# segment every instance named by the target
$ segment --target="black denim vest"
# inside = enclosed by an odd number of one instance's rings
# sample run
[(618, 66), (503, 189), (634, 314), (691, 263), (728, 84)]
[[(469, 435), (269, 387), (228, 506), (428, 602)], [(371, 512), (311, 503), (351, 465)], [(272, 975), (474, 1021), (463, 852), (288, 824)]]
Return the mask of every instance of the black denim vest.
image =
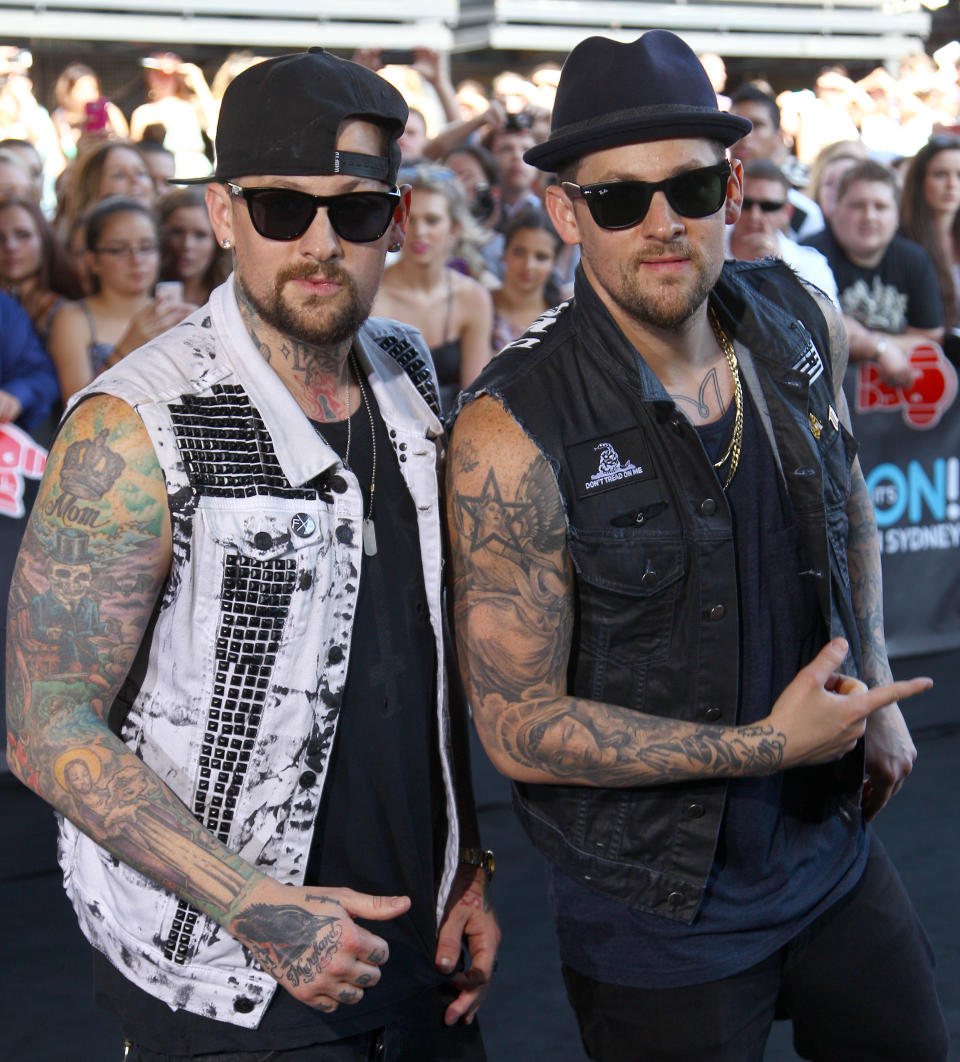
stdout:
[[(738, 704), (739, 618), (731, 517), (720, 481), (691, 423), (681, 414), (578, 271), (575, 300), (540, 319), (488, 366), (465, 399), (485, 392), (497, 397), (544, 454), (555, 473), (567, 515), (567, 542), (575, 573), (575, 628), (568, 677), (569, 694), (696, 723), (736, 724)], [(803, 576), (814, 582), (823, 631), (846, 637), (852, 648), (846, 671), (859, 675), (860, 657), (846, 562), (847, 518), (851, 465), (857, 448), (835, 411), (827, 324), (820, 309), (786, 266), (767, 263), (727, 263), (710, 299), (727, 333), (749, 350), (741, 371), (765, 425), (801, 530), (804, 555)], [(516, 784), (515, 805), (528, 834), (545, 856), (592, 886), (648, 911), (690, 923), (697, 912), (714, 855), (727, 788), (724, 780), (626, 789)], [(813, 801), (823, 814), (840, 812), (855, 831), (863, 749), (859, 749), (837, 764), (809, 770)], [(820, 646), (811, 644), (804, 651), (809, 659)]]

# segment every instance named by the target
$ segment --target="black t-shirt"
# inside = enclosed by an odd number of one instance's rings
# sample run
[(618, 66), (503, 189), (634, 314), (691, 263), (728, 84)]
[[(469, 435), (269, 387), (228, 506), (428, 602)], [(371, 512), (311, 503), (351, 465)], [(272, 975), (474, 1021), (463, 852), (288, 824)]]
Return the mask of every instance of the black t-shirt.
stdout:
[[(171, 1009), (132, 984), (97, 952), (95, 963), (98, 1002), (122, 1015), (124, 1036), (155, 1051), (177, 1053), (272, 1050), (328, 1042), (385, 1025), (403, 1008), (403, 1001), (443, 980), (435, 968), (437, 882), (446, 829), (434, 706), (436, 655), (422, 572), (415, 505), (405, 485), (391, 441), (369, 386), (366, 390), (376, 429), (375, 522), (378, 553), (363, 555), (349, 666), (337, 732), (311, 848), (305, 884), (349, 887), (363, 893), (411, 896), (412, 910), (395, 920), (362, 923), (389, 943), (390, 953), (379, 984), (367, 991), (362, 1002), (326, 1015), (299, 1002), (279, 988), (256, 1031)], [(372, 460), (370, 425), (363, 403), (351, 419), (350, 465), (357, 475), (368, 511)], [(347, 421), (315, 425), (331, 447), (343, 457), (346, 447)]]
[(855, 265), (846, 255), (830, 229), (826, 229), (801, 242), (818, 250), (825, 255), (836, 279), (842, 311), (868, 328), (896, 335), (902, 334), (907, 328), (934, 329), (943, 326), (943, 312), (935, 269), (929, 256), (922, 246), (896, 233), (877, 267), (866, 268)]

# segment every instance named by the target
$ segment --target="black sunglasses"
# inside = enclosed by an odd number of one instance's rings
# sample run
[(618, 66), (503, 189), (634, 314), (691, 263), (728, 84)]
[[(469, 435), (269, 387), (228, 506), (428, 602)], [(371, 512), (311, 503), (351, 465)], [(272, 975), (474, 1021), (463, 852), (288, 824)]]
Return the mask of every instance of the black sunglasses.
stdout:
[(684, 217), (699, 218), (708, 216), (718, 211), (725, 201), (727, 181), (731, 172), (729, 162), (724, 160), (711, 166), (686, 171), (658, 182), (647, 182), (635, 180), (614, 181), (582, 186), (567, 181), (561, 182), (564, 188), (574, 190), (575, 196), (584, 199), (595, 222), (604, 229), (615, 230), (630, 228), (640, 223), (646, 215), (655, 192), (662, 191), (673, 210)]
[(389, 227), (395, 210), (402, 198), (398, 189), (387, 192), (359, 192), (328, 196), (318, 196), (287, 188), (247, 188), (228, 182), (226, 186), (231, 195), (245, 199), (254, 229), (259, 235), (274, 241), (290, 241), (300, 238), (311, 225), (319, 208), (327, 208), (331, 226), (339, 237), (350, 242), (361, 243), (372, 242), (382, 237)]
[(762, 212), (767, 213), (773, 213), (785, 207), (787, 202), (786, 200), (780, 201), (763, 200), (754, 198), (745, 197), (742, 202), (742, 210), (744, 213), (748, 212), (755, 206), (759, 207)]

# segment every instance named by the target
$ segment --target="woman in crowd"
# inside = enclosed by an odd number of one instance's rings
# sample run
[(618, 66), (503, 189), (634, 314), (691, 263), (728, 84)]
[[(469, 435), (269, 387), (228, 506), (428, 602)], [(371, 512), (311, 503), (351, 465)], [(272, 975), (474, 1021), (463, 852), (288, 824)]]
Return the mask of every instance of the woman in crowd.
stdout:
[(47, 348), (52, 323), (59, 310), (70, 300), (76, 300), (83, 295), (80, 280), (66, 250), (62, 245), (33, 198), (13, 198), (0, 202), (0, 286), (17, 299), (27, 312), (43, 344)]
[(159, 206), (162, 250), (160, 279), (166, 281), (180, 281), (183, 285), (184, 302), (201, 305), (207, 301), (213, 289), (225, 280), (231, 270), (231, 256), (218, 245), (211, 227), (205, 203), (205, 190), (198, 186), (187, 186), (168, 193)]
[(94, 71), (84, 63), (76, 62), (68, 65), (59, 75), (53, 87), (57, 105), (51, 116), (58, 135), (61, 150), (66, 159), (72, 159), (77, 155), (79, 143), (84, 135), (123, 137), (128, 137), (128, 126), (122, 111), (110, 101), (104, 101), (102, 114), (88, 112), (87, 105), (95, 106), (103, 97), (100, 81)]
[(59, 214), (63, 225), (57, 230), (68, 234), (75, 218), (84, 217), (93, 205), (110, 196), (124, 196), (140, 201), (149, 207), (154, 204), (155, 192), (153, 181), (141, 153), (132, 142), (115, 140), (102, 142), (82, 154), (77, 160), (68, 179)]
[(86, 220), (87, 261), (95, 293), (65, 307), (54, 318), (48, 348), (57, 370), (64, 400), (91, 381), (102, 370), (184, 318), (194, 307), (178, 301), (160, 301), (151, 297), (159, 268), (159, 233), (153, 212), (139, 200), (112, 196), (95, 205)]
[(527, 208), (512, 216), (505, 229), (504, 265), (502, 286), (493, 293), (494, 314), (493, 347), (495, 352), (514, 340), (539, 316), (562, 299), (563, 295), (553, 274), (561, 242), (547, 214), (536, 208)]
[(471, 382), (491, 357), (492, 302), (483, 284), (449, 266), (452, 260), (465, 257), (465, 248), (474, 226), (461, 185), (451, 171), (437, 167), (424, 167), (403, 178), (413, 186), (410, 220), (401, 258), (385, 272), (374, 306), (374, 313), (413, 325), (420, 330), (431, 349), (440, 385), (441, 404), (445, 412), (450, 409), (459, 389)]
[(901, 232), (926, 248), (935, 266), (943, 306), (945, 327), (948, 331), (956, 327), (960, 318), (960, 138), (947, 136), (934, 136), (924, 145), (908, 165), (903, 189), (901, 209)]
[(829, 222), (836, 204), (836, 199), (840, 181), (844, 173), (854, 165), (868, 157), (868, 151), (860, 141), (838, 141), (823, 148), (811, 166), (810, 177), (807, 188), (807, 193), (821, 208), (825, 221)]

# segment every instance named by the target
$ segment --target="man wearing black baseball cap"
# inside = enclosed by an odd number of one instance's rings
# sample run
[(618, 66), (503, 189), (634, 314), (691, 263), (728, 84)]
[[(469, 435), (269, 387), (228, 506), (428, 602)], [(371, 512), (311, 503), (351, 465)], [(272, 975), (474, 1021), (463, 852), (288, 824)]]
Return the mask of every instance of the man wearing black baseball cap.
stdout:
[[(407, 108), (401, 96), (375, 73), (319, 49), (262, 62), (237, 76), (223, 98), (207, 201), (217, 240), (234, 251), (235, 272), (197, 313), (124, 360), (77, 397), (54, 446), (19, 561), (8, 702), (16, 771), (63, 815), (61, 853), (67, 890), (96, 953), (98, 999), (121, 1016), (129, 1060), (208, 1058), (369, 1060), (484, 1059), (476, 1015), (493, 969), (499, 935), (487, 895), (493, 855), (481, 850), (463, 757), (465, 714), (451, 711), (441, 609), (441, 520), (436, 469), (443, 435), (432, 365), (419, 333), (395, 322), (367, 320), (389, 248), (403, 245), (410, 191), (395, 186)], [(31, 602), (49, 590), (54, 544), (82, 526), (89, 563), (70, 582), (77, 613), (92, 617), (84, 661), (63, 671), (68, 630), (33, 627)]]
[(515, 782), (515, 802), (524, 826), (550, 865), (550, 891), (567, 987), (589, 1057), (606, 1062), (759, 1061), (776, 1012), (790, 1014), (799, 1053), (814, 1059), (944, 1059), (945, 1034), (923, 931), (889, 861), (865, 825), (909, 774), (916, 753), (895, 701), (928, 687), (928, 680), (893, 683), (884, 648), (876, 529), (841, 390), (847, 347), (835, 308), (778, 262), (724, 263), (725, 228), (741, 211), (742, 169), (724, 150), (749, 130), (749, 121), (722, 112), (695, 53), (672, 33), (652, 30), (628, 45), (594, 36), (577, 46), (563, 65), (549, 139), (527, 152), (527, 160), (557, 175), (546, 202), (560, 237), (582, 250), (573, 300), (548, 312), (492, 362), (462, 398), (451, 440), (447, 497), (458, 657), (479, 734), (494, 764)]

